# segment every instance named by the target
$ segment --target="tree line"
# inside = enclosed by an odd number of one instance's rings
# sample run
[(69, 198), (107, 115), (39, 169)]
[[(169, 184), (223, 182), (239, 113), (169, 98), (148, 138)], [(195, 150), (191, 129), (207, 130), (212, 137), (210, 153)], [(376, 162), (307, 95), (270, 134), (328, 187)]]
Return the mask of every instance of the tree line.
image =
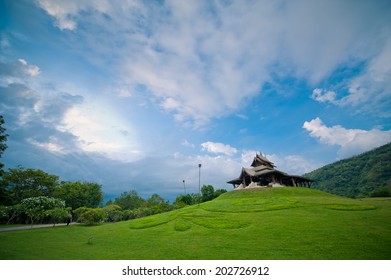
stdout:
[(166, 201), (158, 194), (153, 194), (147, 199), (143, 198), (134, 190), (121, 193), (118, 197), (103, 204), (103, 197), (102, 186), (94, 182), (68, 181), (60, 181), (58, 176), (47, 173), (41, 170), (19, 166), (2, 172), (0, 183), (0, 223), (51, 223), (63, 222), (69, 219), (87, 224), (94, 224), (102, 222), (114, 222), (138, 218), (156, 214), (211, 200), (227, 191), (223, 189), (217, 190), (211, 185), (204, 185), (201, 189), (201, 194), (184, 194), (178, 195), (173, 203)]
[[(19, 166), (15, 168), (10, 168), (6, 171), (3, 170), (4, 165), (0, 163), (0, 224), (19, 223), (55, 223), (67, 221), (76, 221), (88, 224), (93, 224), (103, 222), (113, 222), (138, 218), (156, 214), (211, 200), (227, 191), (223, 189), (216, 190), (210, 185), (204, 185), (201, 189), (201, 194), (186, 194), (177, 196), (172, 205), (157, 194), (153, 194), (145, 200), (134, 190), (121, 193), (119, 197), (109, 201), (103, 206), (104, 199), (101, 185), (93, 182), (71, 181), (60, 181), (59, 176), (47, 173), (41, 170)], [(7, 148), (6, 141), (8, 136), (5, 132), (4, 119), (0, 115), (0, 157)]]

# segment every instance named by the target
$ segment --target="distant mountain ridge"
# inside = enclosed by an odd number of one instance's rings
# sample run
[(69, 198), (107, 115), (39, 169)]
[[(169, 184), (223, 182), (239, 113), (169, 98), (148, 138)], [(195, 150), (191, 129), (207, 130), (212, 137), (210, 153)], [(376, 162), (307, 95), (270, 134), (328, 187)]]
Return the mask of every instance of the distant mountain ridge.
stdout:
[(391, 143), (388, 144), (350, 158), (341, 160), (330, 164), (303, 175), (304, 177), (317, 181), (313, 184), (313, 188), (328, 192), (334, 194), (350, 197), (365, 196), (369, 196), (375, 192), (384, 189), (391, 190)]

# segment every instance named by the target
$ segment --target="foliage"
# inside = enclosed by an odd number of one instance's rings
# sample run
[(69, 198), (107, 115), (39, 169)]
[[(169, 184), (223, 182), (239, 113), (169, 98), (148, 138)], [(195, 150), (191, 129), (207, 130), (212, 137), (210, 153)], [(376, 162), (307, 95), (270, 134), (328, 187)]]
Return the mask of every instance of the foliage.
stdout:
[(187, 206), (185, 205), (190, 205), (194, 204), (193, 201), (193, 199), (191, 195), (189, 194), (184, 194), (186, 195), (181, 195), (177, 196), (174, 204), (179, 205), (184, 205), (181, 207)]
[(19, 204), (23, 199), (32, 197), (45, 196), (52, 196), (53, 192), (55, 188), (58, 184), (59, 176), (49, 174), (41, 170), (34, 169), (30, 168), (26, 169), (20, 166), (16, 168), (11, 168), (3, 174), (1, 184), (7, 187), (7, 197), (6, 201), (0, 201), (0, 203), (11, 205)]
[(54, 197), (60, 198), (65, 201), (67, 206), (71, 207), (72, 209), (76, 209), (80, 207), (87, 207), (94, 208), (100, 206), (103, 202), (103, 194), (101, 189), (101, 185), (91, 182), (82, 182), (78, 181), (74, 182), (67, 181), (62, 183), (54, 190)]
[(48, 210), (45, 213), (46, 215), (51, 217), (54, 225), (57, 223), (55, 222), (64, 221), (67, 219), (71, 219), (72, 215), (70, 213), (71, 208), (69, 207), (67, 208), (56, 208)]
[[(5, 143), (7, 140), (7, 138), (9, 135), (5, 133), (6, 129), (3, 126), (5, 122), (3, 117), (4, 116), (0, 115), (0, 159), (2, 155), (7, 148), (8, 147), (6, 143)], [(4, 165), (3, 163), (0, 163), (0, 177), (2, 174), (2, 169)]]
[(127, 210), (132, 210), (138, 208), (140, 208), (143, 204), (145, 202), (143, 198), (141, 198), (135, 190), (130, 190), (132, 191), (121, 193), (120, 197), (119, 197), (114, 200), (114, 204), (119, 205), (122, 209)]
[(151, 197), (146, 200), (146, 205), (147, 207), (159, 205), (165, 203), (164, 199), (160, 196), (157, 194), (152, 194)]
[(79, 218), (78, 221), (87, 225), (94, 225), (102, 222), (106, 219), (106, 215), (105, 211), (101, 208), (95, 208), (83, 213)]
[(186, 207), (184, 206), (189, 205), (200, 204), (198, 203), (209, 201), (216, 198), (227, 191), (228, 190), (222, 189), (214, 190), (214, 187), (211, 185), (204, 185), (201, 189), (201, 195), (192, 193), (193, 194), (189, 194), (181, 195), (177, 196), (173, 206), (178, 209), (179, 208)]
[(214, 199), (214, 189), (212, 185), (203, 185), (201, 189), (202, 200), (203, 202), (208, 201)]
[(93, 209), (93, 208), (83, 206), (81, 207), (80, 207), (72, 211), (74, 216), (75, 220), (78, 220), (80, 216), (84, 213)]
[(227, 192), (227, 190), (225, 189), (218, 189), (214, 191), (214, 197), (216, 198), (223, 194)]
[(201, 188), (202, 200), (203, 202), (212, 200), (216, 198), (227, 191), (228, 190), (222, 189), (214, 190), (214, 187), (211, 185), (205, 185)]
[(373, 150), (359, 155), (330, 164), (304, 175), (307, 178), (315, 180), (314, 188), (335, 194), (350, 197), (368, 196), (380, 188), (387, 186), (391, 186), (391, 143)]
[(21, 204), (16, 204), (18, 205), (8, 206), (0, 206), (0, 223), (4, 223), (9, 224), (11, 221), (16, 220), (18, 219), (23, 212), (23, 209)]
[(121, 207), (117, 205), (113, 204), (109, 205), (108, 205), (103, 208), (104, 211), (106, 216), (106, 220), (110, 222), (117, 222), (122, 220), (123, 218), (123, 213)]
[(56, 208), (65, 208), (65, 202), (59, 199), (44, 196), (40, 196), (38, 197), (33, 197), (27, 198), (22, 200), (21, 205), (22, 208), (24, 213), (29, 217), (31, 224), (33, 224), (37, 222), (45, 216), (48, 210), (52, 210)]
[(373, 197), (391, 197), (391, 186), (387, 186), (380, 188), (372, 192), (371, 192), (370, 196)]

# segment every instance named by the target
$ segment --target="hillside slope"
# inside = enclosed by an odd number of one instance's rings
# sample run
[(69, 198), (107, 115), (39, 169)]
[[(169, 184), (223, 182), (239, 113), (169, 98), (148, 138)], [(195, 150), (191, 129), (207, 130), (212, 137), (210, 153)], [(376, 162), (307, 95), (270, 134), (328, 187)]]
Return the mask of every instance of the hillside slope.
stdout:
[(229, 259), (233, 260), (294, 259), (356, 259), (391, 259), (391, 226), (389, 219), (391, 212), (391, 198), (381, 198), (351, 199), (307, 188), (281, 187), (230, 191), (211, 201), (156, 215), (134, 220), (115, 223), (108, 223), (97, 226), (74, 225), (69, 227), (60, 227), (0, 233), (0, 259), (77, 259), (168, 260), (180, 259), (199, 260), (212, 260)]
[(341, 160), (318, 169), (304, 175), (306, 177), (316, 181), (314, 188), (334, 194), (351, 197), (364, 196), (368, 196), (373, 192), (387, 186), (390, 188), (391, 184), (391, 143), (385, 145), (375, 149), (347, 159)]

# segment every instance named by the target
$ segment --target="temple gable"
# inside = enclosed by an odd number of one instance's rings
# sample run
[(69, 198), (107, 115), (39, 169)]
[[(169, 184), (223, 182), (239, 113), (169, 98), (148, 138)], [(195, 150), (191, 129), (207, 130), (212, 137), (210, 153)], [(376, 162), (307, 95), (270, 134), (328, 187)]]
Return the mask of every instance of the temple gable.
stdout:
[(255, 156), (251, 165), (252, 168), (243, 168), (238, 178), (226, 182), (233, 185), (235, 189), (242, 188), (257, 187), (280, 186), (301, 186), (310, 187), (312, 180), (306, 178), (301, 176), (294, 175), (290, 175), (277, 169), (274, 163), (267, 159), (266, 156), (257, 153)]

